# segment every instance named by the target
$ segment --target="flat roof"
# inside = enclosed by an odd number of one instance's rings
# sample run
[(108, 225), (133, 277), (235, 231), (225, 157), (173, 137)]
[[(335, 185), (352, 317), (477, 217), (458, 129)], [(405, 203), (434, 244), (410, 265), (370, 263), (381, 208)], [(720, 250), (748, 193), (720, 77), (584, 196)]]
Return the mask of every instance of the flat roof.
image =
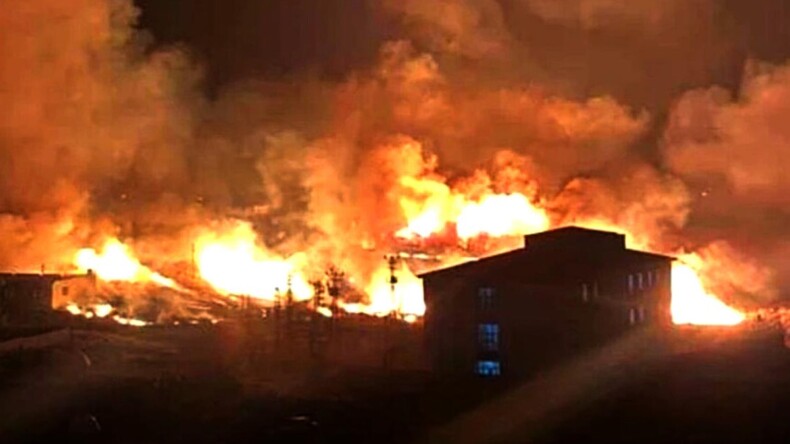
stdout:
[[(529, 239), (534, 236), (538, 238), (559, 236), (564, 237), (566, 232), (568, 236), (582, 235), (605, 236), (610, 239), (615, 236), (626, 237), (619, 233), (584, 228), (573, 226), (569, 226), (525, 236), (527, 240), (525, 247), (519, 248), (502, 253), (483, 257), (477, 260), (472, 260), (462, 263), (429, 271), (419, 274), (420, 278), (451, 272), (461, 271), (478, 267), (482, 269), (494, 267), (501, 264), (503, 266), (519, 259), (532, 262), (537, 261), (546, 254), (546, 250), (532, 250), (528, 247)], [(624, 248), (620, 250), (624, 256), (637, 256), (645, 259), (674, 261), (674, 257), (643, 251)]]

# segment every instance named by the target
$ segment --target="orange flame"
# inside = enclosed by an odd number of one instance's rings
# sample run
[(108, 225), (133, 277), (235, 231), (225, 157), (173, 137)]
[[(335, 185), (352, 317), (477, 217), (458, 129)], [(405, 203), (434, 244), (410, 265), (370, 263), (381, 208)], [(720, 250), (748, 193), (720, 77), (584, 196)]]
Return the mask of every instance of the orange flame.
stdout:
[(111, 238), (105, 242), (100, 253), (91, 248), (80, 249), (74, 257), (74, 263), (81, 272), (93, 271), (101, 280), (107, 281), (144, 282), (151, 282), (164, 287), (175, 288), (181, 288), (176, 282), (142, 265), (133, 255), (128, 247), (115, 238)]
[(406, 264), (402, 263), (396, 271), (397, 282), (393, 287), (389, 283), (390, 271), (388, 267), (383, 265), (374, 272), (366, 289), (370, 299), (370, 303), (362, 307), (354, 307), (346, 306), (347, 311), (383, 316), (393, 312), (403, 315), (412, 315), (421, 316), (425, 313), (422, 280), (412, 273)]
[(402, 238), (427, 237), (442, 232), (448, 225), (454, 225), (456, 234), (459, 239), (465, 240), (482, 235), (493, 237), (528, 234), (546, 230), (551, 226), (547, 212), (521, 193), (512, 193), (506, 194), (488, 193), (476, 199), (470, 198), (459, 192), (450, 190), (447, 186), (430, 179), (415, 180), (411, 177), (401, 183), (407, 185), (425, 198), (421, 201), (416, 201), (413, 197), (407, 196), (400, 199), (401, 207), (407, 219), (407, 226), (395, 234)]
[(493, 237), (528, 234), (546, 230), (551, 224), (545, 211), (535, 205), (525, 196), (519, 193), (488, 195), (478, 202), (467, 202), (461, 210), (456, 220), (456, 228), (459, 239), (467, 239), (481, 235), (487, 235)]
[(737, 310), (728, 306), (718, 298), (707, 291), (698, 271), (688, 264), (681, 262), (675, 262), (672, 269), (672, 292), (671, 311), (673, 322), (677, 324), (712, 325), (730, 326), (739, 324), (745, 319), (745, 315)]
[(257, 243), (257, 236), (249, 223), (238, 222), (231, 228), (220, 233), (210, 231), (200, 235), (195, 244), (196, 262), (200, 276), (219, 293), (225, 295), (247, 296), (271, 301), (290, 290), (296, 300), (303, 300), (312, 298), (313, 290), (299, 270), (299, 266), (304, 259), (302, 255), (296, 255), (286, 259), (282, 259), (260, 247)]

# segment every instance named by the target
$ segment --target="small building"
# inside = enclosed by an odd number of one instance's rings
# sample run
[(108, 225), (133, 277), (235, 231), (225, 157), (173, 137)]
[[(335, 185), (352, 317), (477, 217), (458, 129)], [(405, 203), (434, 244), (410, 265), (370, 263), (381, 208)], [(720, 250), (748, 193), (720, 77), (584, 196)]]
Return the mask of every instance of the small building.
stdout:
[(49, 319), (58, 299), (69, 298), (74, 286), (82, 287), (93, 285), (94, 280), (91, 273), (87, 275), (72, 275), (28, 273), (0, 273), (0, 325), (30, 325), (46, 323)]
[(426, 343), (433, 368), (436, 372), (486, 376), (526, 376), (612, 340), (635, 328), (648, 325), (670, 325), (671, 257), (627, 249), (623, 234), (571, 227), (525, 236), (524, 248), (423, 274), (426, 307), (425, 322)]

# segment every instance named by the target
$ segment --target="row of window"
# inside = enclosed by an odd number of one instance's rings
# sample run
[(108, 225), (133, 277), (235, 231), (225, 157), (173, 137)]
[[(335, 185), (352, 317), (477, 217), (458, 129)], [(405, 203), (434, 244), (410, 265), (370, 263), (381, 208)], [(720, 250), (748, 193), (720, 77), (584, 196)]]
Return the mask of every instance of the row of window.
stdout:
[(649, 270), (645, 272), (639, 272), (628, 275), (628, 289), (629, 293), (634, 293), (637, 288), (641, 290), (652, 287), (658, 283), (659, 279), (659, 270)]
[[(637, 289), (641, 290), (646, 289), (658, 284), (660, 275), (658, 270), (647, 270), (649, 271), (629, 274), (627, 277), (629, 293), (633, 294)], [(496, 292), (494, 287), (480, 287), (478, 290), (478, 308), (482, 311), (491, 310), (495, 308), (495, 302)], [(581, 297), (583, 302), (588, 302), (597, 299), (599, 295), (599, 290), (597, 281), (592, 283), (581, 283)]]

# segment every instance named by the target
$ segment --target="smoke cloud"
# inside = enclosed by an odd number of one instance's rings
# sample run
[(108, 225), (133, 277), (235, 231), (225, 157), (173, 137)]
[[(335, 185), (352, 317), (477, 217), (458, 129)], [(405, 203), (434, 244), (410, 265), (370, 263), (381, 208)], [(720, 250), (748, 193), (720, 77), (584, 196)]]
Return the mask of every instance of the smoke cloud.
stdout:
[(690, 91), (683, 95), (673, 108), (664, 138), (664, 150), (669, 167), (697, 188), (702, 195), (695, 209), (697, 225), (735, 242), (745, 251), (765, 259), (784, 275), (788, 271), (784, 255), (790, 250), (783, 234), (790, 219), (788, 209), (790, 184), (785, 171), (790, 162), (786, 147), (790, 133), (784, 121), (790, 110), (790, 69), (786, 66), (777, 66), (752, 62), (747, 66), (742, 87), (737, 97), (720, 87)]

